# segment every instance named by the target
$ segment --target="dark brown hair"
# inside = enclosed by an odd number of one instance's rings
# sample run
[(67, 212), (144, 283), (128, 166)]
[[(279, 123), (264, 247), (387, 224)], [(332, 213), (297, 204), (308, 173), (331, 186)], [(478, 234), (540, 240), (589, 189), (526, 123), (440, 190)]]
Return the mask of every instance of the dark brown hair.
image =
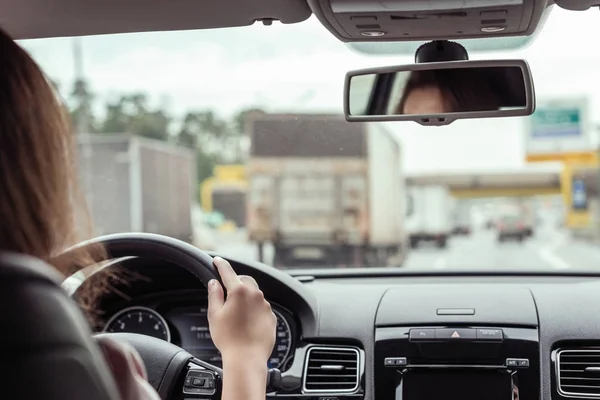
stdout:
[(460, 112), (487, 111), (500, 108), (501, 102), (492, 85), (489, 80), (470, 69), (463, 68), (461, 69), (427, 70), (419, 71), (413, 71), (409, 79), (404, 88), (401, 99), (396, 109), (396, 114), (403, 114), (406, 101), (409, 95), (413, 90), (429, 87), (435, 87), (439, 89), (442, 94), (447, 112)]
[[(4, 32), (0, 30), (0, 111), (0, 251), (9, 251), (32, 255), (50, 263), (66, 277), (80, 269), (105, 257), (102, 247), (89, 247), (65, 257), (60, 257), (61, 252), (84, 238), (89, 238), (92, 232), (91, 225), (84, 198), (79, 190), (76, 165), (76, 148), (68, 114), (53, 86), (30, 56)], [(92, 307), (95, 295), (81, 296), (85, 307)]]

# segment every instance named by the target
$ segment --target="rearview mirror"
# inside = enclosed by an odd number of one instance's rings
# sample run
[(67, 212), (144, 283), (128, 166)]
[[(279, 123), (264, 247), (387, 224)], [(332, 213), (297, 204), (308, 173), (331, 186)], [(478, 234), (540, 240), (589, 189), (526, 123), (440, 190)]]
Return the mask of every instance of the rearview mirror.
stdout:
[(535, 109), (534, 89), (529, 67), (525, 60), (492, 60), (488, 61), (462, 61), (440, 62), (378, 68), (348, 72), (346, 76), (344, 110), (347, 121), (414, 121), (423, 125), (446, 125), (458, 119), (504, 117), (531, 115)]

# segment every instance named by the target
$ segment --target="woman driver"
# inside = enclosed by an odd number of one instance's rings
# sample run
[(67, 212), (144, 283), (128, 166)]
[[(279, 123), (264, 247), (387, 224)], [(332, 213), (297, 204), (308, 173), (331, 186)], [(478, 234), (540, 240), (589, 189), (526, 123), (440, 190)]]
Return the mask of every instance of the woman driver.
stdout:
[(394, 113), (415, 115), (438, 114), (460, 112), (489, 111), (500, 109), (500, 97), (487, 76), (467, 68), (413, 71), (405, 85), (401, 98)]
[[(0, 30), (0, 154), (0, 251), (11, 251), (35, 256), (49, 262), (67, 277), (82, 266), (97, 260), (102, 254), (101, 249), (66, 260), (54, 257), (68, 247), (78, 242), (81, 224), (87, 215), (84, 201), (77, 188), (73, 134), (69, 126), (67, 114), (57, 95), (40, 69), (30, 56), (4, 32)], [(224, 301), (223, 288), (216, 280), (209, 283), (209, 322), (212, 339), (222, 355), (224, 373), (223, 400), (263, 400), (266, 394), (267, 362), (275, 342), (276, 318), (252, 277), (237, 276), (226, 260), (216, 258), (214, 262), (228, 291), (228, 298)], [(135, 350), (121, 343), (103, 339), (100, 343), (119, 389), (122, 400), (158, 400), (159, 396), (148, 383), (143, 362)]]

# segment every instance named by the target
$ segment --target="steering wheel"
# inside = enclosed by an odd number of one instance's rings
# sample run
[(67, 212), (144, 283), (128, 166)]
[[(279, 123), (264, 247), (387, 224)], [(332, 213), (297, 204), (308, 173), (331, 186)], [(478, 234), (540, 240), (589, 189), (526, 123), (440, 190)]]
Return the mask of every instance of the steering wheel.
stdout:
[[(160, 339), (144, 335), (128, 333), (103, 333), (96, 336), (107, 336), (116, 340), (128, 343), (138, 351), (146, 366), (149, 382), (157, 391), (162, 399), (166, 400), (187, 395), (220, 398), (221, 385), (223, 373), (222, 369), (198, 359), (180, 347)], [(65, 256), (71, 251), (75, 251), (87, 246), (104, 245), (110, 259), (137, 257), (159, 259), (176, 264), (189, 271), (206, 286), (211, 279), (220, 279), (212, 257), (198, 248), (179, 240), (161, 235), (145, 233), (125, 233), (102, 236), (80, 244), (66, 251)], [(281, 379), (280, 371), (274, 369), (269, 370), (267, 385), (272, 388), (276, 388)]]

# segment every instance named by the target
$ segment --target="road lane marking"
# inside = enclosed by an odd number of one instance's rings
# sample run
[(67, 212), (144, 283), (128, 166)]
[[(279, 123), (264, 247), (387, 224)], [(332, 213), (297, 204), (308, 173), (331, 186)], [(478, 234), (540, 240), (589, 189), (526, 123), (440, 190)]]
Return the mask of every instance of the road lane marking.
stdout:
[(559, 270), (572, 268), (565, 260), (555, 254), (550, 247), (544, 247), (539, 250), (539, 255), (543, 260), (549, 264), (554, 268)]
[(565, 234), (560, 234), (555, 237), (550, 246), (552, 250), (555, 250), (562, 246), (566, 243), (567, 239), (567, 235)]
[(446, 259), (443, 257), (439, 257), (434, 263), (434, 269), (444, 269), (446, 266)]

